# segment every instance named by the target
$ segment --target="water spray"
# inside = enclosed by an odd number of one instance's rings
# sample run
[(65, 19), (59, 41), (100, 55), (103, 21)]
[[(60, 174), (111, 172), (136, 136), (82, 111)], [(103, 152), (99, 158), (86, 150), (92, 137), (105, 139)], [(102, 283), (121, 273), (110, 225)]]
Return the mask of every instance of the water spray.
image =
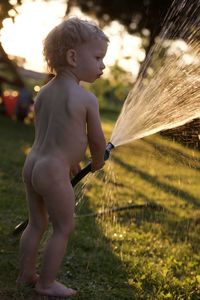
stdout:
[[(91, 161), (87, 166), (82, 169), (79, 173), (72, 178), (71, 183), (73, 187), (79, 182), (90, 172), (91, 172)], [(14, 229), (13, 234), (16, 235), (20, 233), (25, 229), (28, 224), (28, 219), (24, 221), (23, 221), (17, 225), (16, 225)], [(106, 147), (106, 150), (104, 156), (104, 161), (107, 161), (109, 159), (111, 151), (113, 150), (115, 146), (110, 142), (109, 142)]]

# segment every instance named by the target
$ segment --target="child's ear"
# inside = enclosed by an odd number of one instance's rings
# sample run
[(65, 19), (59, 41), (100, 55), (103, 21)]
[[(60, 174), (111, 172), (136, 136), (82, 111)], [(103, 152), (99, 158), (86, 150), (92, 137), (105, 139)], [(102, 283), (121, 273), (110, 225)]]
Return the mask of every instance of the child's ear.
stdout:
[(68, 49), (67, 51), (66, 58), (69, 65), (73, 67), (76, 67), (77, 56), (76, 51), (75, 49)]

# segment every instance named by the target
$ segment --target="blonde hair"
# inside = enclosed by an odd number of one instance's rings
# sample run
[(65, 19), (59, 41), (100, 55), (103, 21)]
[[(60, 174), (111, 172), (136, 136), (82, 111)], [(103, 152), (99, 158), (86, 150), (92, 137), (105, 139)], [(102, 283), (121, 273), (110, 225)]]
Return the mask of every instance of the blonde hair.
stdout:
[(57, 72), (65, 67), (67, 63), (66, 60), (66, 54), (67, 50), (75, 47), (96, 38), (101, 38), (108, 42), (110, 42), (108, 38), (101, 29), (91, 22), (77, 18), (78, 17), (74, 17), (63, 21), (63, 22), (50, 31), (44, 41), (44, 45), (43, 52), (45, 59), (49, 68), (50, 72)]

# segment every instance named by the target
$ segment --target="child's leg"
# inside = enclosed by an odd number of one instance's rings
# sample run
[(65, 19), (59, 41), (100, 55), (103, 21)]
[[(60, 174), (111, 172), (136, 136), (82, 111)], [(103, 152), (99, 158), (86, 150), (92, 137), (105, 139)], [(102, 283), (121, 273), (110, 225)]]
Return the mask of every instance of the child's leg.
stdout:
[(66, 248), (69, 235), (72, 231), (74, 227), (74, 209), (75, 203), (73, 190), (70, 182), (66, 182), (66, 178), (62, 183), (61, 181), (55, 186), (50, 189), (48, 195), (45, 196), (45, 202), (52, 222), (53, 228), (53, 232), (45, 250), (43, 266), (41, 272), (40, 277), (36, 286), (36, 291), (41, 294), (45, 295), (54, 296), (58, 296), (63, 297), (72, 296), (76, 294), (74, 290), (67, 288), (63, 285), (55, 281), (56, 275), (59, 269), (65, 253)]
[(47, 226), (48, 222), (48, 217), (43, 198), (38, 194), (34, 190), (30, 184), (26, 184), (26, 192), (27, 200), (29, 208), (29, 222), (21, 237), (20, 244), (20, 273), (17, 282), (27, 284), (32, 284), (36, 283), (37, 279), (36, 268), (36, 259), (39, 243), (42, 236)]

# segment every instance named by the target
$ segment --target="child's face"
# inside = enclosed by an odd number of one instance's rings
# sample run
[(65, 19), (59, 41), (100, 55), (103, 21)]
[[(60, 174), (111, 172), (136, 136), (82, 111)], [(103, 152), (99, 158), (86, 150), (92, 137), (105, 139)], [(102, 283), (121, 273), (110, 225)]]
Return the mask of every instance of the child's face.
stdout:
[(81, 45), (76, 49), (77, 55), (77, 75), (79, 80), (82, 81), (89, 82), (93, 82), (103, 74), (103, 70), (105, 67), (104, 62), (103, 64), (103, 59), (107, 51), (107, 42), (101, 38), (97, 38), (90, 41)]

